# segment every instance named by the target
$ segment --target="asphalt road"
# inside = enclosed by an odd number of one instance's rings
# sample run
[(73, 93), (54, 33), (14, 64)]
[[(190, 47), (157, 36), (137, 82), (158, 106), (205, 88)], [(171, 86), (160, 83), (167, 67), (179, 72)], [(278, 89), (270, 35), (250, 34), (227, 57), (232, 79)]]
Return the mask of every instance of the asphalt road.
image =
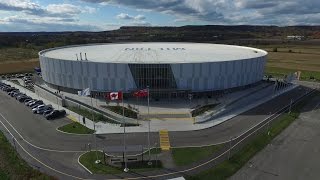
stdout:
[(254, 157), (230, 179), (235, 180), (254, 180), (258, 179), (271, 180), (302, 180), (306, 179), (313, 180), (319, 179), (320, 175), (319, 167), (320, 165), (320, 158), (319, 154), (320, 150), (320, 143), (319, 139), (320, 135), (320, 95), (318, 97), (309, 102), (307, 106), (303, 109), (306, 111), (302, 113), (298, 119), (278, 136), (263, 150)]
[[(80, 154), (87, 150), (86, 144), (93, 142), (93, 135), (87, 135), (82, 136), (74, 135), (69, 135), (61, 133), (55, 130), (59, 126), (69, 123), (70, 121), (66, 119), (47, 121), (41, 116), (32, 114), (30, 109), (2, 92), (0, 92), (0, 120), (1, 122), (0, 129), (5, 132), (8, 130), (16, 137), (18, 141), (30, 154), (28, 156), (21, 148), (17, 148), (23, 157), (31, 164), (50, 174), (52, 174), (63, 179), (73, 179), (76, 177), (67, 176), (57, 171), (62, 171), (67, 174), (76, 175), (80, 177), (102, 178), (106, 177), (111, 178), (119, 178), (124, 175), (114, 176), (90, 175), (76, 162)], [(242, 114), (220, 125), (200, 131), (184, 132), (169, 132), (170, 138), (171, 146), (189, 146), (213, 144), (227, 141), (231, 138), (239, 135), (251, 127), (260, 122), (268, 116), (270, 112), (275, 112), (280, 108), (289, 103), (291, 99), (297, 97), (307, 91), (303, 88), (296, 88), (290, 92), (274, 99), (260, 106)], [(98, 149), (104, 149), (108, 151), (108, 147), (113, 146), (122, 146), (123, 136), (118, 134), (110, 134), (108, 135), (99, 135), (97, 139)], [(126, 137), (128, 145), (147, 145), (147, 133), (132, 133)], [(159, 142), (159, 138), (158, 133), (151, 133), (151, 140), (152, 144)], [(142, 173), (145, 175), (153, 175), (159, 173), (175, 171), (173, 170), (163, 170), (160, 172), (152, 172)], [(12, 135), (5, 133), (10, 140)], [(129, 174), (133, 177), (142, 175), (133, 174)], [(35, 158), (29, 156), (34, 156)], [(50, 167), (45, 167), (47, 165)]]

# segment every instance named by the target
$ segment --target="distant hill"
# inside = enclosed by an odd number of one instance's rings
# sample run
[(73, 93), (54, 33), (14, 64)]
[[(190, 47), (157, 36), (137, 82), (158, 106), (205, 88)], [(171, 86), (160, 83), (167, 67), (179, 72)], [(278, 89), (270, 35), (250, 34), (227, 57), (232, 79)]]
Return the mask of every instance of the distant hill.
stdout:
[(286, 36), (304, 36), (306, 40), (320, 39), (320, 26), (289, 26), (285, 27), (271, 26), (256, 26), (246, 25), (234, 26), (212, 25), (206, 25), (202, 26), (192, 26), (170, 27), (144, 27), (124, 26), (117, 30), (97, 32), (83, 32), (85, 31), (74, 32), (0, 32), (0, 47), (9, 47), (36, 48), (41, 49), (59, 46), (76, 44), (95, 43), (128, 42), (137, 41), (146, 42), (151, 41), (156, 42), (167, 41), (172, 42), (176, 41), (193, 42), (200, 42), (221, 43), (245, 45), (248, 44), (270, 44), (287, 42)]

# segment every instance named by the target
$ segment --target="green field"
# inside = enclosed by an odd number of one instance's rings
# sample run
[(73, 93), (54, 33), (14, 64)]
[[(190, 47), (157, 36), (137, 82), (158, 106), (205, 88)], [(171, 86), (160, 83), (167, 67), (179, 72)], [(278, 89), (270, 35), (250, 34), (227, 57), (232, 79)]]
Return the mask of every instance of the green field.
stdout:
[(64, 126), (57, 128), (61, 131), (69, 133), (78, 134), (93, 134), (94, 132), (94, 130), (92, 130), (82, 125), (77, 122), (73, 122), (73, 123), (68, 124)]
[[(55, 179), (55, 178), (42, 173), (34, 169), (27, 164), (19, 155), (8, 141), (2, 132), (0, 130), (0, 180), (23, 179), (45, 180), (50, 180)], [(17, 144), (17, 148), (19, 148)]]

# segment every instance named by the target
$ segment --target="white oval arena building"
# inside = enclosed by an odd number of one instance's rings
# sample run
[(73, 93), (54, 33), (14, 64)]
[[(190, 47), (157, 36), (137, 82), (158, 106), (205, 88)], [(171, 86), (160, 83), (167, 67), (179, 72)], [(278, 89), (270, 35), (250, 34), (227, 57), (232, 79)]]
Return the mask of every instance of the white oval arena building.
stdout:
[(148, 87), (152, 90), (161, 92), (202, 92), (222, 90), (249, 85), (262, 80), (264, 73), (264, 67), (266, 63), (267, 52), (259, 49), (237, 46), (215, 44), (193, 43), (117, 43), (115, 44), (93, 44), (70, 46), (56, 48), (44, 50), (39, 53), (40, 63), (43, 79), (48, 85), (75, 92), (82, 89), (89, 88), (97, 92), (102, 92), (119, 91), (130, 92)]

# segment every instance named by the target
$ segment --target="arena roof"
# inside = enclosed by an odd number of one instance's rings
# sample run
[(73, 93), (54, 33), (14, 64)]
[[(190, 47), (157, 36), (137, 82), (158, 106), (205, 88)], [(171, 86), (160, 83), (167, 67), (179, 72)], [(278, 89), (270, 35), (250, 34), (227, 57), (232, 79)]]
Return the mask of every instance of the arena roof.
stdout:
[(102, 44), (94, 44), (71, 46), (62, 47), (45, 50), (40, 52), (39, 55), (50, 58), (77, 61), (77, 55), (80, 61), (80, 52), (83, 60), (86, 60), (85, 55), (88, 61), (99, 62), (125, 63), (158, 64), (162, 64), (167, 63), (171, 64), (176, 63), (191, 63), (212, 62), (229, 61), (254, 58), (267, 55), (267, 52), (262, 50), (253, 48), (238, 46), (224, 45), (216, 44), (194, 43), (145, 43), (143, 42), (139, 43), (124, 43)]

